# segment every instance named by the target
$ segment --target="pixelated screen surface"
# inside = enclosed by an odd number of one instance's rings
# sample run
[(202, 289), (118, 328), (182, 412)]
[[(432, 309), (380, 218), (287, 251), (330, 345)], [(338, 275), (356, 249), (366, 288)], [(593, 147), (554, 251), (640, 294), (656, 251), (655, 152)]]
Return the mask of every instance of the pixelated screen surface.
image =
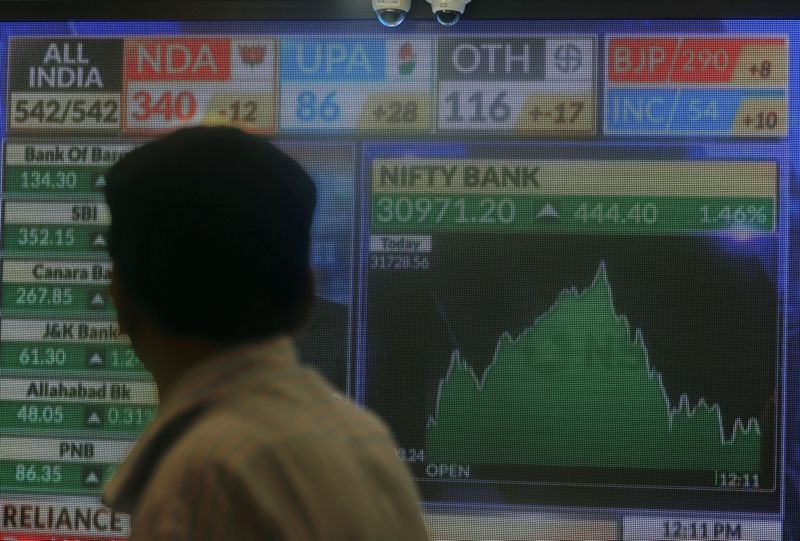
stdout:
[(103, 200), (104, 171), (135, 146), (183, 126), (232, 125), (272, 139), (308, 171), (319, 189), (311, 252), (317, 292), (310, 316), (294, 341), (300, 357), (355, 401), (378, 414), (395, 434), (398, 455), (419, 483), (434, 539), (791, 539), (797, 503), (797, 364), (800, 360), (800, 236), (800, 127), (797, 123), (800, 21), (465, 21), (450, 30), (419, 20), (388, 32), (373, 21), (257, 22), (0, 22), (1, 255), (0, 340), (0, 534), (19, 540), (126, 538), (131, 522), (98, 503), (103, 487), (157, 413), (157, 387), (117, 325), (109, 296), (108, 211)]

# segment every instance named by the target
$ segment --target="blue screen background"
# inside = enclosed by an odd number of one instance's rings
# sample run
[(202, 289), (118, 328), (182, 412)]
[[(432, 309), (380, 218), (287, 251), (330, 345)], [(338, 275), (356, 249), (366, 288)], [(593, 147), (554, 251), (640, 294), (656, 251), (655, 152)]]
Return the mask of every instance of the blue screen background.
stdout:
[[(524, 32), (529, 33), (586, 33), (599, 35), (601, 42), (606, 33), (663, 34), (677, 33), (720, 34), (775, 34), (788, 36), (790, 53), (789, 116), (789, 136), (782, 140), (752, 143), (751, 157), (771, 157), (780, 161), (783, 235), (778, 289), (785, 304), (785, 339), (787, 395), (783, 410), (787, 431), (786, 466), (785, 520), (787, 537), (800, 538), (800, 413), (800, 279), (800, 121), (796, 121), (800, 105), (800, 53), (800, 21), (712, 20), (700, 21), (638, 20), (616, 21), (536, 21), (488, 22), (466, 20), (452, 28), (444, 29), (429, 21), (408, 21), (400, 27), (389, 31), (375, 22), (312, 22), (304, 23), (233, 21), (218, 22), (120, 21), (0, 22), (0, 73), (7, 73), (7, 51), (9, 38), (20, 36), (101, 36), (209, 34), (254, 34), (287, 35), (344, 34), (351, 32), (387, 37), (388, 33), (409, 36), (419, 32), (440, 36), (468, 33)], [(700, 158), (730, 158), (744, 153), (746, 144), (694, 137), (690, 139), (667, 139), (674, 145), (685, 144), (688, 156)], [(348, 268), (338, 268), (327, 274), (342, 282), (327, 284), (322, 288), (332, 300), (343, 302), (350, 293)], [(765, 265), (772, 259), (757, 239), (721, 240), (728, 249), (763, 253)], [(0, 139), (5, 140), (7, 122), (5, 82), (1, 77), (3, 90), (0, 94)], [(619, 145), (611, 137), (585, 143), (591, 145)], [(458, 154), (458, 143), (452, 143), (445, 152), (451, 156)], [(648, 144), (656, 148), (665, 141), (659, 140)]]

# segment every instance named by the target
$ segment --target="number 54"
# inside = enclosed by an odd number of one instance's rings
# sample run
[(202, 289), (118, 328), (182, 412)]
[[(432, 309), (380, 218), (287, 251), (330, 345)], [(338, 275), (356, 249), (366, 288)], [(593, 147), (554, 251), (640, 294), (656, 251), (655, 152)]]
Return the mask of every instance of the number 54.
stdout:
[(715, 100), (706, 103), (700, 100), (691, 100), (689, 103), (689, 121), (712, 120), (717, 120), (718, 116), (718, 112), (717, 101)]

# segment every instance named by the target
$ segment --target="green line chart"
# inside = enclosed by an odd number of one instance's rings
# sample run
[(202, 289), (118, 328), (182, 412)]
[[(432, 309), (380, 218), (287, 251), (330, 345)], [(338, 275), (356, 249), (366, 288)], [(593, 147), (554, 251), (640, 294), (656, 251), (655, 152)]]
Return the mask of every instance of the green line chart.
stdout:
[(516, 338), (506, 333), (499, 339), (492, 362), (479, 378), (458, 351), (453, 352), (447, 375), (440, 381), (435, 414), (428, 420), (425, 449), (428, 461), (443, 463), (552, 466), (563, 467), (698, 470), (721, 470), (757, 473), (761, 468), (761, 431), (756, 418), (738, 419), (726, 435), (719, 407), (701, 398), (694, 404), (683, 394), (676, 405), (670, 401), (659, 373), (652, 368), (641, 329), (632, 333), (627, 317), (616, 313), (605, 263), (601, 263), (592, 284), (581, 292), (574, 288), (563, 291), (551, 307)]

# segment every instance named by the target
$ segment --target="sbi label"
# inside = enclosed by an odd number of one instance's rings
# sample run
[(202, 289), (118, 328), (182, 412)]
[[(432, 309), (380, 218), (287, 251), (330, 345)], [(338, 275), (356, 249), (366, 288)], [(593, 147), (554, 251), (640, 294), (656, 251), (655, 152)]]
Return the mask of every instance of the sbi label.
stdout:
[(281, 42), (281, 76), (284, 80), (295, 81), (383, 81), (386, 77), (386, 45), (384, 40), (374, 39), (286, 39)]

